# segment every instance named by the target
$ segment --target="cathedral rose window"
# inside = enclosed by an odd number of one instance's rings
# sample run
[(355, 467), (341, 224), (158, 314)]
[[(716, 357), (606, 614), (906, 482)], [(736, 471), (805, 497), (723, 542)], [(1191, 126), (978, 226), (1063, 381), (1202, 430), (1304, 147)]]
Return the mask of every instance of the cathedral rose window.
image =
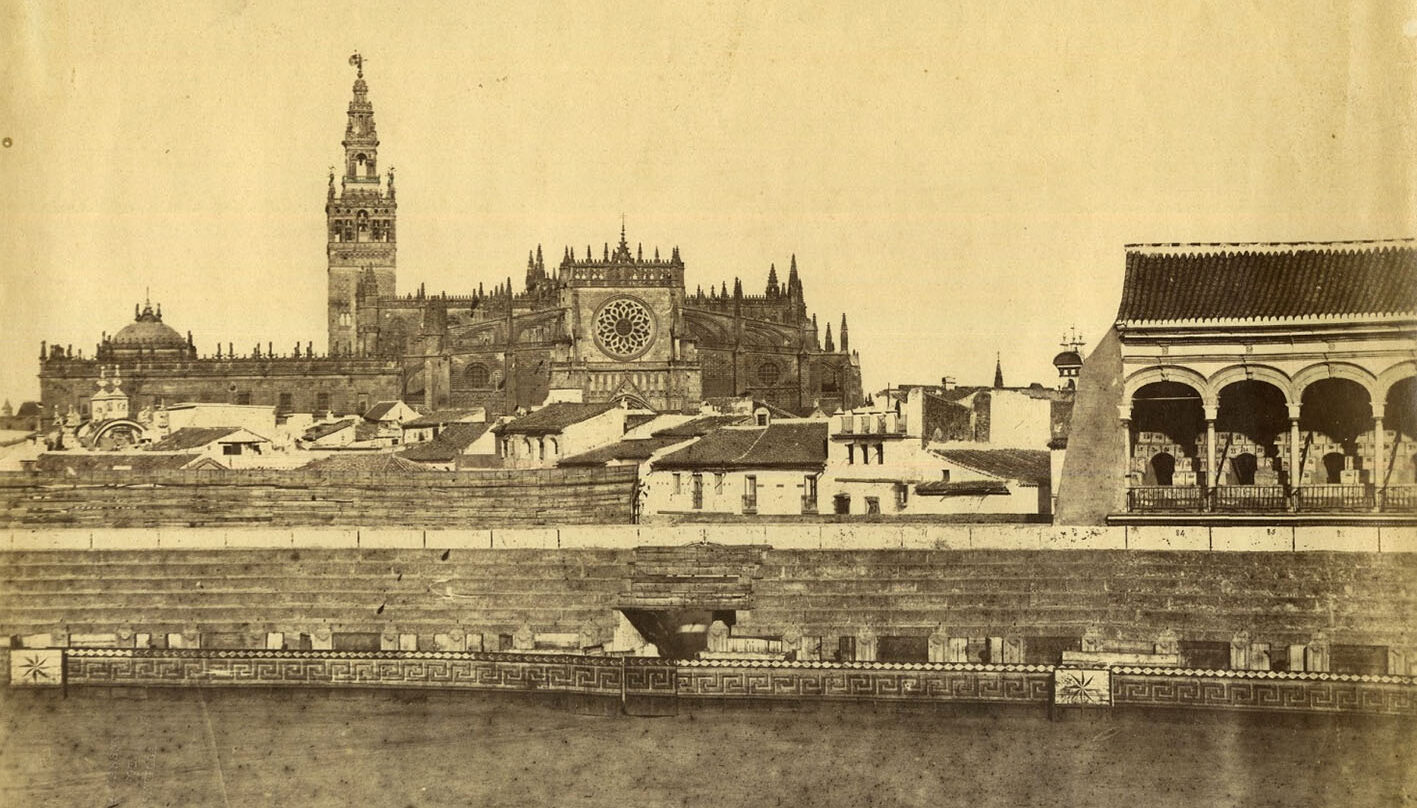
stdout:
[(611, 356), (622, 359), (630, 359), (644, 352), (648, 348), (654, 333), (654, 320), (650, 310), (642, 303), (632, 298), (623, 297), (611, 300), (602, 306), (595, 318), (595, 337), (601, 349)]

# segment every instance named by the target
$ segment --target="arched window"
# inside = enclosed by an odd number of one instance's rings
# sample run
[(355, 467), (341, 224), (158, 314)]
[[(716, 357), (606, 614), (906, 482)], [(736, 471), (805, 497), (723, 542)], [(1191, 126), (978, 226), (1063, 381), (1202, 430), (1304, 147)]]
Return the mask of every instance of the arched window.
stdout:
[(1235, 456), (1231, 462), (1233, 478), (1233, 484), (1244, 485), (1253, 485), (1255, 481), (1255, 475), (1258, 465), (1257, 457), (1253, 454), (1247, 452)]
[(1167, 486), (1173, 485), (1175, 465), (1175, 459), (1170, 453), (1160, 452), (1151, 457), (1150, 463), (1153, 470), (1156, 485)]
[(522, 457), (529, 458), (533, 457), (533, 445), (530, 438), (523, 438), (522, 447)]
[(553, 437), (548, 437), (546, 440), (546, 447), (547, 455), (553, 459), (557, 456), (559, 449), (557, 439)]
[(1342, 473), (1346, 467), (1346, 459), (1345, 455), (1339, 452), (1331, 452), (1324, 455), (1322, 460), (1326, 475), (1326, 482), (1329, 484), (1339, 484), (1342, 480)]
[(466, 384), (470, 387), (479, 389), (488, 387), (490, 384), (490, 373), (487, 367), (482, 364), (475, 363), (467, 366), (464, 372), (464, 377)]

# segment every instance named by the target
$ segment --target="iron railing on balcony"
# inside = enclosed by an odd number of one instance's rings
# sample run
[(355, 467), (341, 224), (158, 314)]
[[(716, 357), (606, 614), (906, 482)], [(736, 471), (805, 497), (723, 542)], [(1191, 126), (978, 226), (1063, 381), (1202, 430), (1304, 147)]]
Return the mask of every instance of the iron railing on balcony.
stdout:
[(1300, 488), (1297, 493), (1298, 510), (1304, 512), (1349, 511), (1363, 511), (1372, 510), (1374, 506), (1374, 495), (1372, 489), (1364, 484), (1327, 484), (1325, 485), (1307, 485)]
[(1279, 512), (1288, 511), (1290, 503), (1285, 487), (1281, 485), (1223, 485), (1212, 490), (1212, 510), (1231, 512)]
[(1205, 489), (1198, 486), (1135, 486), (1129, 489), (1129, 509), (1133, 512), (1201, 512), (1205, 505)]
[(818, 511), (818, 501), (817, 496), (803, 495), (801, 499), (801, 512), (804, 514), (816, 514)]
[(1320, 484), (1307, 485), (1295, 490), (1283, 485), (1224, 485), (1209, 489), (1202, 486), (1133, 486), (1128, 489), (1129, 512), (1138, 513), (1277, 513), (1289, 511), (1301, 513), (1352, 513), (1372, 511), (1381, 506), (1381, 511), (1389, 513), (1417, 513), (1417, 484), (1393, 485), (1380, 491), (1368, 484)]
[(1417, 513), (1417, 485), (1390, 485), (1383, 490), (1382, 508), (1383, 512), (1396, 512)]
[(756, 495), (744, 494), (742, 500), (742, 512), (745, 514), (757, 514), (757, 499)]

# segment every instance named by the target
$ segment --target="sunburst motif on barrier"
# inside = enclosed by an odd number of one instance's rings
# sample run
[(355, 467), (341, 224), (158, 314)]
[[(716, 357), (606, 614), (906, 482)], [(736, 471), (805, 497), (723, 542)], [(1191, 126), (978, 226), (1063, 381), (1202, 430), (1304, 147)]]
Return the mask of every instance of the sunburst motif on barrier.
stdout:
[(1055, 671), (1054, 703), (1059, 705), (1080, 706), (1110, 706), (1112, 702), (1110, 672), (1105, 669), (1072, 669), (1060, 668)]
[(55, 649), (25, 649), (11, 651), (11, 683), (15, 686), (58, 686), (62, 684), (62, 651)]

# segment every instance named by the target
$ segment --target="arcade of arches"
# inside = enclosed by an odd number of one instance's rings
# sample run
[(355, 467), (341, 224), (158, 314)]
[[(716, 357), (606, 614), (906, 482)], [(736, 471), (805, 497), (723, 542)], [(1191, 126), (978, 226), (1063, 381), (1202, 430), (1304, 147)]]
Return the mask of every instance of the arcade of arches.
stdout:
[(1228, 368), (1207, 377), (1177, 368), (1136, 373), (1126, 384), (1121, 410), (1132, 510), (1181, 507), (1213, 510), (1410, 511), (1417, 507), (1417, 368), (1409, 361), (1377, 375), (1352, 366), (1336, 372), (1329, 364), (1306, 368), (1291, 378), (1280, 371)]

